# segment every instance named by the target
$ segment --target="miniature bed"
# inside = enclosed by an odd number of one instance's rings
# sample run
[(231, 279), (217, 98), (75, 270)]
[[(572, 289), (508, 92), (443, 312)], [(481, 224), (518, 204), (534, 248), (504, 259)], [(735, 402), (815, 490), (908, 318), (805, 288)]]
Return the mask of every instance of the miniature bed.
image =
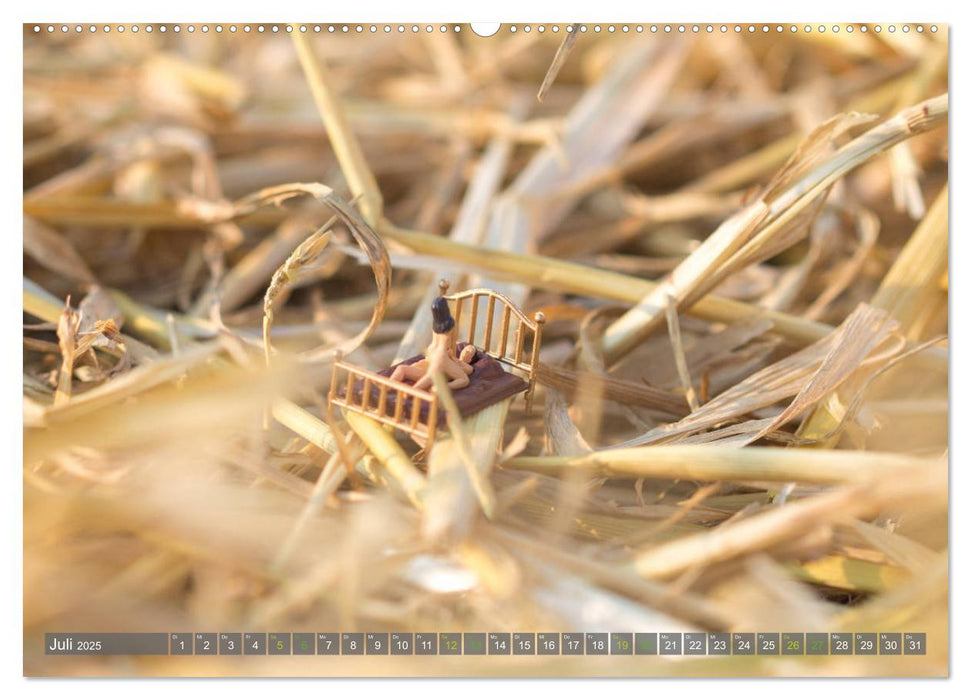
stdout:
[[(506, 296), (488, 289), (474, 289), (447, 296), (447, 282), (440, 283), (442, 295), (453, 307), (458, 352), (468, 345), (474, 345), (476, 352), (470, 363), (472, 367), (468, 386), (451, 391), (461, 417), (467, 417), (506, 398), (524, 392), (527, 411), (531, 407), (544, 317), (539, 311), (532, 320)], [(328, 401), (330, 405), (369, 417), (403, 431), (424, 447), (434, 441), (438, 425), (445, 420), (445, 413), (435, 392), (417, 388), (410, 382), (392, 379), (391, 375), (399, 365), (410, 365), (423, 359), (423, 355), (418, 355), (378, 372), (373, 372), (338, 358), (334, 365)]]

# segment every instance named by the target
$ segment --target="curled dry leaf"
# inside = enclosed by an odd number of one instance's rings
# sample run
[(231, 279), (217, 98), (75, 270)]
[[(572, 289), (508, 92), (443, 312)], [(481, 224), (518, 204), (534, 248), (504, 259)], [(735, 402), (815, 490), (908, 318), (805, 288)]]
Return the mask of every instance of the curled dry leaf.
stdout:
[[(355, 336), (335, 347), (323, 347), (302, 353), (299, 358), (307, 363), (333, 357), (336, 352), (347, 354), (363, 344), (380, 322), (385, 313), (391, 281), (391, 264), (384, 242), (362, 218), (327, 186), (317, 183), (294, 183), (261, 190), (236, 202), (233, 209), (233, 216), (239, 217), (269, 204), (277, 204), (296, 196), (309, 195), (331, 208), (339, 219), (344, 223), (370, 263), (379, 295), (368, 325)], [(264, 349), (268, 360), (271, 353), (270, 332), (276, 305), (301, 269), (312, 264), (328, 241), (330, 231), (319, 229), (300, 244), (285, 263), (274, 274), (264, 299)]]

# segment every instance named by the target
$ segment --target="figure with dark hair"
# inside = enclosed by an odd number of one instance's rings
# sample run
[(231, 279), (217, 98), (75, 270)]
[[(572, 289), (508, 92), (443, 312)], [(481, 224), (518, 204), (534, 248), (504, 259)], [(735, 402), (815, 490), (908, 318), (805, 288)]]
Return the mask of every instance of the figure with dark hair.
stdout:
[(434, 372), (441, 372), (446, 378), (449, 388), (453, 390), (462, 389), (470, 384), (469, 376), (474, 371), (471, 362), (477, 352), (473, 345), (464, 346), (461, 353), (457, 353), (455, 322), (450, 312), (447, 299), (440, 296), (435, 299), (432, 305), (433, 325), (433, 333), (432, 342), (425, 351), (423, 359), (409, 365), (399, 365), (390, 376), (393, 380), (414, 382), (415, 388), (426, 389), (432, 386)]

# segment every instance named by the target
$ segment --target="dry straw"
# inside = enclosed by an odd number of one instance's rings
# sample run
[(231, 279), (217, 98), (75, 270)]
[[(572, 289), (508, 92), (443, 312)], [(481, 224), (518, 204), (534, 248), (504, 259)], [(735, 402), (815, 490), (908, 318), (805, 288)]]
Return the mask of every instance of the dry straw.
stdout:
[[(623, 665), (612, 657), (489, 657), (469, 674), (947, 674), (948, 202), (946, 32), (663, 36), (581, 32), (362, 36), (293, 31), (292, 35), (83, 34), (24, 36), (24, 629), (26, 674), (238, 674), (227, 661), (63, 658), (63, 665), (34, 652), (50, 629), (492, 629), (660, 629), (757, 631), (787, 619), (807, 630), (928, 631), (927, 656), (787, 657), (785, 664), (701, 657)], [(454, 292), (481, 285), (503, 292), (529, 317), (546, 317), (532, 413), (516, 396), (463, 419), (440, 377), (434, 388), (445, 419), (423, 445), (369, 417), (327, 405), (334, 357), (373, 372), (422, 351), (429, 339), (429, 304), (444, 276)], [(455, 674), (455, 664), (398, 665), (395, 656), (340, 672)], [(282, 670), (271, 656), (246, 668), (255, 673), (329, 673), (309, 656)]]

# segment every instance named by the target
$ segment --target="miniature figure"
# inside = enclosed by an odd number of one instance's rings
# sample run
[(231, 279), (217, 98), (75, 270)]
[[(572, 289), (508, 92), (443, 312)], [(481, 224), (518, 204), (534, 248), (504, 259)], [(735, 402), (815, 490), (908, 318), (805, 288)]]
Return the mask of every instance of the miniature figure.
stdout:
[[(414, 356), (375, 373), (336, 357), (328, 400), (330, 405), (363, 415), (404, 431), (423, 447), (434, 441), (438, 424), (446, 419), (432, 386), (434, 374), (440, 371), (445, 377), (460, 415), (467, 417), (516, 394), (525, 392), (527, 412), (530, 406), (535, 383), (544, 317), (540, 311), (531, 320), (507, 297), (490, 289), (474, 289), (448, 296), (448, 281), (439, 282), (439, 295), (432, 304), (433, 336), (423, 355)], [(468, 331), (459, 343), (460, 325)], [(454, 302), (454, 318), (449, 305)], [(480, 306), (486, 307), (480, 318)]]
[(432, 377), (435, 372), (442, 372), (447, 380), (449, 388), (453, 390), (462, 389), (470, 384), (469, 376), (473, 373), (472, 361), (476, 355), (476, 348), (472, 345), (466, 345), (457, 356), (457, 345), (454, 320), (450, 312), (447, 299), (440, 296), (435, 299), (432, 305), (433, 323), (433, 338), (422, 359), (412, 364), (404, 364), (397, 366), (390, 378), (397, 381), (411, 381), (417, 389), (428, 389), (433, 383)]

